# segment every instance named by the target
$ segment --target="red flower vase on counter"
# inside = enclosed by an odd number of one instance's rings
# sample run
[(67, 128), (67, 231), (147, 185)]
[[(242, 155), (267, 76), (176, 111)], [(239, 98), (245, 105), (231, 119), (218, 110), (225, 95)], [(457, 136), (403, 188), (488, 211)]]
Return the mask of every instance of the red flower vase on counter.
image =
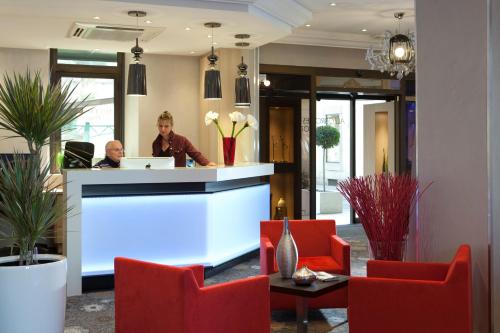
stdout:
[(232, 137), (223, 137), (223, 148), (224, 164), (228, 166), (230, 166), (234, 165), (234, 161), (236, 144), (236, 138)]

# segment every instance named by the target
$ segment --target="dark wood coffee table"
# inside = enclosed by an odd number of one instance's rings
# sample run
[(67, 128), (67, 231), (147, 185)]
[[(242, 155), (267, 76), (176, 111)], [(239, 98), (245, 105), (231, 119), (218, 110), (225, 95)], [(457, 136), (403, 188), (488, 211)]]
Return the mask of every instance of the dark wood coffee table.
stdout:
[(275, 292), (292, 295), (296, 296), (296, 306), (297, 328), (297, 333), (307, 333), (308, 325), (308, 304), (309, 298), (317, 297), (337, 289), (342, 288), (347, 286), (349, 278), (349, 276), (337, 275), (338, 279), (329, 282), (315, 281), (309, 286), (297, 286), (292, 279), (286, 279), (282, 278), (280, 272), (269, 275), (270, 281), (270, 291)]

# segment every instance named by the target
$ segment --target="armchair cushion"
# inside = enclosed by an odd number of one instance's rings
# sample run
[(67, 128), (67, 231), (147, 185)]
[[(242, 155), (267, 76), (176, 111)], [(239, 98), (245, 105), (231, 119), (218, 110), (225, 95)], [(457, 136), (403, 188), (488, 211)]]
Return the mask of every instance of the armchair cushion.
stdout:
[(341, 264), (335, 261), (333, 257), (329, 256), (316, 256), (314, 257), (299, 257), (297, 267), (300, 268), (305, 265), (310, 269), (314, 271), (324, 271), (332, 273), (342, 274), (342, 268)]

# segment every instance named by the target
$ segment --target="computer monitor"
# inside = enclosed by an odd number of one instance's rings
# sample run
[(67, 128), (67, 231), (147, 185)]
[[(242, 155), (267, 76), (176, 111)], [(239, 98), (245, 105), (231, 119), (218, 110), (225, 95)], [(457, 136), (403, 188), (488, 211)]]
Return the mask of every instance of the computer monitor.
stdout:
[(88, 142), (68, 141), (65, 146), (64, 153), (64, 157), (63, 168), (67, 169), (76, 168), (92, 168), (92, 160), (94, 153), (94, 144)]
[(14, 156), (16, 155), (20, 157), (22, 160), (26, 159), (31, 155), (28, 153), (1, 153), (0, 156), (0, 160), (10, 163), (14, 160)]

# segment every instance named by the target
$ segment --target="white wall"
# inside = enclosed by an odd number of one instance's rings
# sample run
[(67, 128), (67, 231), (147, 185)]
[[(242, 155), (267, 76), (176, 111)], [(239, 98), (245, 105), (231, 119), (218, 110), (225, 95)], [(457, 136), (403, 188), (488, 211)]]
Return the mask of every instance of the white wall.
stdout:
[(357, 69), (369, 69), (369, 65), (365, 59), (366, 50), (361, 49), (341, 48), (314, 46), (283, 44), (270, 43), (259, 48), (260, 54), (260, 64), (267, 64), (316, 67), (346, 68)]
[[(5, 74), (12, 75), (14, 72), (19, 73), (23, 73), (28, 69), (32, 71), (40, 71), (44, 84), (48, 85), (49, 81), (49, 50), (43, 50), (19, 49), (4, 48), (0, 48), (0, 79), (3, 84), (3, 78)], [(6, 139), (5, 137), (13, 134), (4, 130), (0, 130), (0, 153), (11, 153), (15, 151), (22, 152), (26, 152), (28, 151), (26, 143), (24, 139), (17, 138), (11, 139)]]
[[(219, 120), (225, 136), (230, 137), (232, 125), (228, 114), (234, 111), (239, 111), (245, 115), (252, 114), (258, 121), (258, 84), (256, 68), (258, 56), (256, 50), (234, 49), (219, 49), (215, 51), (219, 58), (217, 62), (221, 74), (222, 94), (222, 99), (215, 101), (208, 101), (203, 99), (204, 73), (208, 66), (208, 61), (205, 56), (199, 58), (200, 67), (199, 74), (199, 80), (200, 94), (199, 98), (200, 134), (200, 149), (210, 161), (221, 164), (223, 164), (222, 142), (221, 136), (218, 132), (215, 125), (212, 124), (207, 127), (204, 122), (204, 117), (207, 111), (211, 110), (219, 113)], [(244, 162), (251, 162), (258, 161), (258, 132), (250, 128), (246, 128), (238, 137), (236, 142), (235, 163)], [(251, 100), (251, 106), (248, 108), (234, 108), (235, 94), (235, 79), (237, 76), (238, 70), (237, 66), (241, 61), (241, 56), (244, 56), (244, 61), (248, 66), (248, 76), (250, 80)], [(242, 124), (237, 124), (235, 134), (238, 129), (241, 128)]]
[(488, 147), (490, 154), (490, 168), (489, 172), (490, 182), (490, 218), (491, 248), (490, 252), (491, 258), (491, 272), (490, 276), (491, 282), (491, 304), (492, 332), (500, 332), (500, 228), (499, 224), (500, 218), (500, 144), (500, 132), (498, 128), (500, 121), (500, 79), (500, 0), (489, 0), (489, 34), (488, 43), (489, 47), (488, 60), (488, 114), (489, 118), (488, 131)]
[(473, 304), (475, 332), (488, 332), (488, 241), (488, 168), (487, 133), (487, 0), (467, 1), (441, 0), (415, 0), (418, 45), (416, 81), (417, 86), (417, 175), (422, 184), (434, 183), (424, 195), (418, 208), (418, 228), (417, 251), (422, 261), (450, 261), (460, 243), (471, 244), (473, 259)]
[[(152, 152), (151, 145), (158, 133), (156, 125), (157, 118), (163, 111), (167, 110), (174, 116), (174, 131), (188, 138), (195, 146), (199, 147), (199, 125), (200, 120), (199, 107), (199, 61), (197, 57), (144, 54), (142, 62), (147, 66), (147, 97), (127, 96), (125, 102), (125, 148), (127, 156), (151, 156)], [(131, 58), (127, 54), (126, 59), (127, 72)]]

